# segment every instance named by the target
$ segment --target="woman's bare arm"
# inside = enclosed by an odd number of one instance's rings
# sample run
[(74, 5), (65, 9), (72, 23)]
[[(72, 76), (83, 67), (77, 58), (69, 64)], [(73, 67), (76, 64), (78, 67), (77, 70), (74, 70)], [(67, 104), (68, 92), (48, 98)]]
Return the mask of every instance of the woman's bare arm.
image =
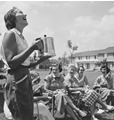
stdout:
[(50, 84), (50, 82), (49, 81), (45, 81), (44, 79), (44, 88), (47, 93), (53, 94), (53, 91), (48, 89)]
[(23, 63), (29, 56), (34, 50), (36, 46), (35, 47), (35, 43), (28, 48), (26, 50), (19, 54), (17, 54), (17, 46), (16, 42), (15, 35), (12, 31), (9, 31), (5, 34), (4, 39), (2, 43), (3, 45), (4, 55), (5, 53), (5, 58), (10, 68), (14, 69), (15, 68)]
[(89, 85), (89, 82), (86, 76), (85, 76), (84, 80), (86, 85), (90, 86)]
[(43, 56), (38, 59), (38, 60), (31, 63), (30, 62), (29, 68), (33, 67), (39, 64), (48, 59), (52, 57), (53, 56)]
[(68, 89), (72, 92), (81, 91), (79, 92), (84, 92), (84, 89), (80, 87), (74, 88), (69, 87), (71, 88)]

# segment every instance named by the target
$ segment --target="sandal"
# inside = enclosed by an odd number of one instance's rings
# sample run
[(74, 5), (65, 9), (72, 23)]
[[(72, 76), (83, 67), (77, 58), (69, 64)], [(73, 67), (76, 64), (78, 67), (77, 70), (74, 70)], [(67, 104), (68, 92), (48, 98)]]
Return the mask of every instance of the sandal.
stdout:
[(108, 110), (104, 110), (108, 113), (114, 111), (114, 106), (110, 106)]
[(84, 117), (88, 115), (84, 112), (80, 110), (78, 111), (81, 116)]
[(97, 114), (101, 114), (105, 112), (105, 110), (99, 109), (97, 112)]
[(92, 117), (91, 120), (99, 120), (95, 117)]

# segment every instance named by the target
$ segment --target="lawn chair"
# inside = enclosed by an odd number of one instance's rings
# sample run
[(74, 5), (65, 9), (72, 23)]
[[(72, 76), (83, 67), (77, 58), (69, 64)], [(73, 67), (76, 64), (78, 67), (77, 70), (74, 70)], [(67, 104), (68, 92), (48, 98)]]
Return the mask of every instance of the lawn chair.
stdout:
[[(55, 105), (55, 98), (54, 94), (50, 93), (45, 93), (44, 88), (43, 90), (43, 85), (41, 85), (37, 84), (39, 85), (34, 85), (33, 87), (34, 93), (34, 97), (35, 97), (39, 98), (35, 101), (38, 102), (37, 100), (40, 100), (40, 97), (42, 101), (47, 103), (44, 103), (49, 109), (53, 116), (54, 116), (56, 110)], [(43, 99), (42, 100), (42, 98), (43, 98)]]
[[(34, 96), (34, 100), (33, 98), (34, 102), (34, 106), (36, 106), (36, 111), (34, 108), (34, 120), (40, 120), (39, 112), (38, 103), (40, 103), (40, 102), (44, 104), (45, 105), (50, 109), (50, 105), (48, 104), (50, 104), (52, 100), (51, 97), (48, 96), (47, 93), (44, 93), (43, 87), (44, 86), (39, 84), (34, 86), (33, 85)], [(52, 104), (52, 106), (53, 106), (53, 105)], [(53, 112), (52, 111), (52, 113), (53, 113)]]
[(47, 104), (43, 102), (43, 103), (39, 101), (43, 101), (47, 100), (47, 97), (43, 96), (37, 96), (39, 97), (34, 97), (34, 120), (54, 120), (53, 116), (52, 115), (45, 104)]
[[(50, 103), (50, 110), (52, 114), (55, 119), (56, 120), (72, 120), (71, 116), (68, 114), (67, 113), (66, 109), (62, 115), (61, 114), (57, 112), (57, 109), (55, 105), (55, 96), (53, 93), (52, 97), (51, 102), (47, 104), (49, 105)], [(78, 115), (80, 114), (75, 111), (73, 111), (78, 120), (82, 120), (80, 116)], [(69, 105), (69, 107), (70, 107), (70, 106)]]
[[(55, 104), (55, 95), (53, 94), (48, 93), (48, 96), (46, 92), (45, 94), (42, 90), (42, 86), (37, 88), (38, 91), (38, 95), (36, 91), (35, 94), (34, 101), (37, 106), (37, 104), (41, 99), (43, 102), (48, 108), (52, 114), (52, 116), (57, 120), (61, 120), (59, 119), (63, 120), (61, 119), (67, 120), (69, 118), (70, 119), (71, 118), (67, 113), (65, 110), (65, 114), (63, 114), (60, 118), (60, 115), (57, 115), (57, 110)], [(37, 111), (38, 111), (36, 115), (34, 115), (35, 119), (38, 120), (38, 115), (39, 111), (38, 110), (38, 105), (37, 107)], [(78, 113), (76, 112), (73, 113), (76, 115), (76, 116), (78, 120), (81, 120), (81, 118), (80, 118)]]
[[(34, 97), (33, 101), (34, 100), (34, 120), (40, 120), (40, 116), (39, 116), (39, 108), (38, 108), (38, 104), (40, 101), (46, 101), (47, 100), (47, 97), (44, 97), (44, 96), (38, 96), (38, 97)], [(45, 104), (45, 103), (44, 103)], [(35, 106), (36, 106), (36, 107)], [(36, 108), (36, 109), (35, 109)]]

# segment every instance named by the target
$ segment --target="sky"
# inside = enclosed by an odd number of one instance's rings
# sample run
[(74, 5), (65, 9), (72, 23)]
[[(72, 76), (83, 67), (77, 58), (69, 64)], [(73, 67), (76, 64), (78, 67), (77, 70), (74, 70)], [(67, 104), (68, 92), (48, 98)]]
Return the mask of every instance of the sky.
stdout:
[(6, 31), (6, 29), (4, 21), (4, 16), (8, 10), (9, 10), (14, 6), (22, 10), (27, 16), (28, 26), (24, 29), (23, 34), (29, 45), (31, 44), (33, 40), (39, 37), (44, 37), (42, 36), (46, 35), (49, 37), (53, 37), (54, 41), (55, 51), (56, 55), (55, 58), (62, 57), (66, 51), (68, 56), (70, 54), (69, 53), (67, 45), (67, 41), (71, 39), (73, 46), (78, 45), (78, 49), (74, 52), (80, 52), (94, 50), (103, 49), (114, 46), (114, 1), (0, 1), (0, 33), (2, 34), (0, 37), (0, 45), (4, 34)]

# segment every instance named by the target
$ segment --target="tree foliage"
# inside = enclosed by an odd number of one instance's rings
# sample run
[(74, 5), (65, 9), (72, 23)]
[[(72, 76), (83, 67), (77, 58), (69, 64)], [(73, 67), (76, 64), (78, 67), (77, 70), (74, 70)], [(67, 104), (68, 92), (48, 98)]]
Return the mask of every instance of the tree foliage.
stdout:
[(72, 64), (73, 54), (74, 56), (74, 51), (78, 49), (78, 46), (75, 45), (75, 46), (72, 45), (72, 41), (70, 40), (68, 40), (67, 43), (67, 45), (69, 49), (70, 56), (69, 57), (71, 61)]

